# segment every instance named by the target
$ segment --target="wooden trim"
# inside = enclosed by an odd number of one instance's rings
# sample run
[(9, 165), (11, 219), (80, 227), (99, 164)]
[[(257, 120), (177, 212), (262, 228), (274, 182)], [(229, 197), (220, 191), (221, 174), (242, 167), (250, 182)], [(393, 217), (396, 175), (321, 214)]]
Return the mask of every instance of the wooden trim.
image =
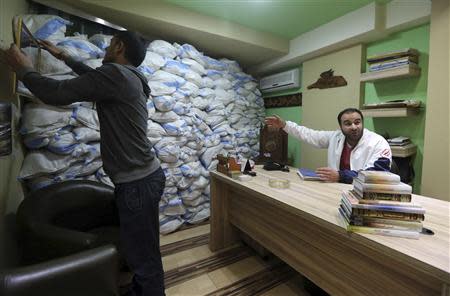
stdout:
[(264, 97), (264, 102), (265, 108), (274, 108), (285, 107), (302, 106), (302, 93), (295, 93), (297, 94), (284, 95), (265, 98)]

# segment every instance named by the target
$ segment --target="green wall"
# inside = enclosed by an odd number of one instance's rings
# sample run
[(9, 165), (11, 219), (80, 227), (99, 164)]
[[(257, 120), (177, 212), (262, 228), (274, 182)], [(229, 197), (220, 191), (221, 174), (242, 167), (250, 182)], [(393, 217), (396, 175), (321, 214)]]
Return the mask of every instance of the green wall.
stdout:
[[(391, 35), (386, 39), (372, 43), (367, 45), (367, 56), (382, 52), (407, 48), (414, 48), (420, 51), (419, 61), (419, 65), (422, 74), (418, 77), (376, 82), (372, 83), (365, 83), (365, 102), (368, 103), (399, 99), (413, 99), (422, 101), (424, 105), (426, 101), (428, 70), (429, 48), (429, 23), (412, 29)], [(425, 115), (425, 109), (424, 107), (418, 115), (410, 117), (388, 118), (366, 118), (364, 121), (365, 127), (382, 135), (388, 133), (390, 137), (401, 136), (405, 136), (410, 137), (413, 143), (417, 145), (417, 153), (413, 160), (414, 169), (416, 174), (414, 180), (414, 192), (420, 195), (420, 187), (422, 168), (424, 137)]]

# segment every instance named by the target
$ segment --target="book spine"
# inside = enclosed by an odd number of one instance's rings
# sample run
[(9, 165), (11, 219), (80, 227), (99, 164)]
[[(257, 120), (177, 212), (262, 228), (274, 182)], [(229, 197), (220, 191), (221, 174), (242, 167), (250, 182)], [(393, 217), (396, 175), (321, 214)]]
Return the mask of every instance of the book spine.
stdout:
[(347, 228), (349, 231), (362, 233), (371, 234), (390, 236), (407, 238), (418, 239), (420, 234), (416, 231), (410, 231), (391, 229), (376, 228), (361, 226), (357, 226), (349, 225)]
[(361, 193), (362, 199), (377, 200), (386, 200), (402, 202), (410, 202), (411, 200), (411, 195), (409, 194), (405, 194), (387, 193), (367, 192), (363, 192), (365, 193)]
[(356, 209), (365, 210), (386, 211), (393, 212), (410, 213), (421, 214), (425, 214), (425, 209), (416, 207), (399, 206), (395, 206), (376, 204), (354, 204), (353, 203), (352, 208)]
[(399, 176), (394, 175), (380, 176), (372, 176), (358, 175), (357, 179), (358, 179), (363, 183), (383, 184), (394, 184), (392, 185), (398, 184), (400, 183), (400, 179)]
[(424, 215), (422, 214), (410, 213), (396, 212), (384, 211), (373, 210), (359, 209), (354, 209), (353, 207), (351, 217), (359, 216), (370, 217), (383, 218), (390, 219), (394, 219), (410, 221), (423, 221), (424, 219)]
[(419, 204), (414, 203), (410, 202), (403, 202), (387, 200), (383, 200), (365, 199), (360, 199), (359, 202), (361, 204), (376, 205), (395, 206), (400, 207), (404, 207), (421, 208), (421, 205)]
[(353, 222), (353, 220), (349, 221), (349, 225), (360, 226), (380, 228), (391, 229), (402, 230), (415, 231), (419, 232), (421, 231), (423, 226), (421, 222), (409, 222), (399, 221), (397, 222), (402, 222), (404, 223), (400, 223), (390, 222), (396, 220), (382, 219), (376, 219), (371, 220), (367, 219), (360, 221), (359, 222), (356, 218)]
[(372, 72), (381, 71), (398, 67), (404, 66), (409, 64), (413, 64), (416, 65), (415, 63), (407, 62), (403, 62), (399, 63), (396, 63), (384, 65), (376, 66), (371, 66), (369, 67), (369, 71)]

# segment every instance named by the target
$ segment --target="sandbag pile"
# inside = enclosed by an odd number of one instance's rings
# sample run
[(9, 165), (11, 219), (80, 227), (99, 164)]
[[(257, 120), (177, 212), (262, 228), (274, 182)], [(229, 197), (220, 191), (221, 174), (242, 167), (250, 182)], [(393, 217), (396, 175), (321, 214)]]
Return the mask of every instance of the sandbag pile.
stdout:
[[(166, 186), (160, 204), (160, 222), (162, 234), (174, 231), (184, 223), (198, 223), (209, 217), (209, 171), (214, 170), (218, 161), (214, 159), (218, 153), (236, 155), (243, 158), (257, 157), (259, 148), (259, 132), (265, 114), (263, 101), (254, 79), (242, 71), (237, 62), (225, 59), (218, 60), (204, 55), (190, 44), (171, 44), (162, 40), (154, 40), (149, 45), (146, 57), (139, 69), (147, 78), (151, 93), (147, 105), (149, 115), (147, 135), (161, 163), (167, 179)], [(98, 128), (84, 120), (80, 120), (78, 112), (87, 110), (96, 111), (81, 103), (62, 108), (39, 105), (56, 113), (51, 120), (47, 117), (44, 123), (34, 119), (29, 119), (34, 110), (39, 109), (35, 104), (26, 105), (24, 111), (24, 124), (21, 131), (24, 136), (24, 144), (32, 149), (25, 159), (20, 178), (28, 181), (32, 189), (73, 178), (88, 178), (110, 183), (109, 179), (102, 170), (99, 155), (95, 154), (99, 139)], [(64, 41), (56, 43), (65, 49), (77, 41), (82, 41), (84, 46), (74, 45), (76, 49), (84, 48), (85, 52), (73, 53), (72, 56), (95, 68), (101, 65), (101, 53), (109, 44), (112, 36), (97, 34), (88, 39), (87, 36), (64, 37)], [(62, 66), (55, 63), (53, 68), (49, 65), (42, 67), (53, 73), (44, 73), (57, 77), (61, 75), (74, 75)], [(92, 131), (87, 137), (80, 136), (80, 129), (85, 132)], [(46, 55), (41, 55), (50, 61), (53, 57)], [(86, 45), (91, 42), (94, 47)]]

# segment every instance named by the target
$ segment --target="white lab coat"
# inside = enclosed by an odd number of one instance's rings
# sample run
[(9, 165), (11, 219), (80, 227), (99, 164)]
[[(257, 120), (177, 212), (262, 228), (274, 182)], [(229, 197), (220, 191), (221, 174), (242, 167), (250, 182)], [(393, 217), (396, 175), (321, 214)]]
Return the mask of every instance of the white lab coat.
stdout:
[[(293, 122), (287, 121), (284, 130), (289, 134), (300, 140), (319, 148), (328, 148), (328, 167), (339, 170), (341, 155), (345, 141), (345, 136), (340, 129), (335, 131), (318, 131), (298, 125)], [(387, 141), (379, 135), (364, 128), (363, 135), (356, 146), (352, 149), (350, 157), (350, 169), (354, 171), (364, 170), (374, 167), (375, 161), (381, 158), (388, 158), (392, 163), (392, 155), (390, 147)]]

